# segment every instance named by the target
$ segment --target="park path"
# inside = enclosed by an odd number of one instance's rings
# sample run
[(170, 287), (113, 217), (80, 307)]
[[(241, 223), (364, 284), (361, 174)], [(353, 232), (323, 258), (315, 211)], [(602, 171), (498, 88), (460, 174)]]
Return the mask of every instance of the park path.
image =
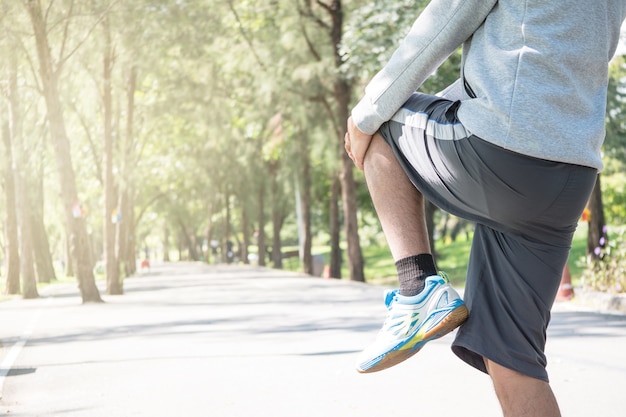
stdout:
[[(417, 356), (403, 364), (377, 374), (360, 375), (352, 367), (357, 353), (375, 336), (384, 315), (381, 288), (363, 284), (307, 277), (299, 274), (249, 266), (213, 266), (197, 263), (154, 264), (151, 271), (125, 280), (125, 296), (103, 296), (105, 303), (82, 305), (75, 285), (53, 285), (42, 291), (43, 297), (36, 300), (14, 300), (0, 303), (0, 414), (9, 416), (118, 417), (134, 416), (237, 417), (341, 417), (442, 416), (493, 417), (501, 415), (488, 378), (457, 359), (450, 350), (451, 334), (426, 346)], [(626, 316), (581, 311), (564, 304), (556, 306), (549, 332), (549, 373), (565, 417), (625, 417), (623, 392), (626, 382)]]

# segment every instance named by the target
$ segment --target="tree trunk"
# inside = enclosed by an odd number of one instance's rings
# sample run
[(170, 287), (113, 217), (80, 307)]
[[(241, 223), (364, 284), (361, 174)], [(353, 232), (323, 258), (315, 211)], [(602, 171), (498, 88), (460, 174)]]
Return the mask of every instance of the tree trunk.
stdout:
[(133, 275), (136, 271), (136, 263), (134, 245), (134, 233), (133, 186), (131, 182), (133, 167), (132, 161), (134, 134), (133, 135), (134, 112), (134, 100), (137, 74), (136, 67), (132, 66), (129, 74), (127, 88), (127, 110), (125, 142), (122, 147), (121, 164), (120, 170), (124, 179), (119, 186), (119, 193), (118, 208), (122, 216), (117, 224), (116, 237), (116, 245), (118, 264), (121, 262), (124, 268), (124, 272), (126, 277)]
[(192, 228), (189, 235), (190, 247), (190, 253), (189, 257), (194, 261), (200, 261), (203, 257), (201, 245), (199, 245), (196, 233), (195, 234), (195, 229)]
[(118, 295), (124, 293), (120, 280), (119, 265), (115, 250), (117, 216), (116, 207), (115, 187), (113, 173), (113, 145), (112, 122), (112, 101), (111, 82), (113, 62), (114, 58), (108, 17), (105, 16), (103, 20), (105, 43), (103, 62), (103, 90), (102, 94), (103, 116), (103, 159), (102, 164), (104, 192), (104, 216), (103, 223), (104, 259), (106, 263), (106, 292), (110, 295)]
[(178, 261), (182, 261), (183, 259), (183, 246), (184, 236), (181, 236), (181, 232), (179, 232), (177, 243), (178, 255)]
[(345, 230), (347, 243), (348, 257), (348, 264), (350, 275), (350, 279), (354, 281), (364, 282), (365, 281), (363, 260), (358, 231), (356, 188), (353, 176), (353, 163), (344, 151), (343, 154), (343, 171), (340, 177), (342, 185), (342, 196), (344, 211)]
[(331, 249), (330, 258), (330, 277), (340, 279), (342, 276), (341, 268), (342, 260), (342, 254), (340, 246), (340, 219), (339, 200), (341, 189), (341, 185), (338, 174), (333, 176), (331, 187), (330, 206), (329, 210), (330, 214), (330, 244)]
[[(606, 246), (608, 243), (608, 238), (605, 227), (606, 225), (603, 205), (601, 185), (601, 176), (599, 173), (588, 204), (588, 207), (590, 214), (587, 241), (587, 256), (589, 260), (596, 261), (600, 258), (595, 252), (597, 248)], [(600, 238), (604, 238), (602, 242)]]
[(247, 209), (244, 203), (242, 206), (242, 218), (241, 222), (242, 232), (242, 243), (240, 247), (240, 260), (245, 264), (249, 264), (248, 254), (248, 250), (250, 245), (250, 222)]
[(56, 279), (56, 275), (55, 271), (47, 232), (45, 227), (44, 216), (44, 171), (45, 161), (43, 152), (40, 152), (41, 159), (39, 172), (37, 177), (30, 180), (38, 182), (31, 188), (37, 192), (31, 194), (34, 201), (31, 221), (33, 228), (33, 235), (35, 263), (37, 270), (37, 280), (41, 283), (43, 282), (48, 283)]
[(266, 258), (267, 254), (265, 230), (265, 218), (264, 195), (265, 192), (264, 187), (264, 183), (261, 183), (261, 186), (259, 187), (258, 200), (258, 233), (257, 237), (258, 255), (258, 266), (266, 266)]
[(437, 207), (429, 201), (425, 200), (425, 207), (424, 212), (428, 235), (430, 248), (431, 248), (431, 252), (436, 259), (435, 242), (434, 238), (435, 232), (434, 215)]
[(169, 254), (170, 248), (169, 250), (170, 233), (167, 224), (164, 228), (163, 243), (163, 261), (165, 262), (169, 262), (170, 260)]
[(31, 214), (32, 234), (33, 246), (37, 276), (37, 281), (41, 283), (48, 283), (56, 279), (50, 248), (48, 236), (45, 227), (42, 206), (35, 209)]
[[(354, 164), (342, 147), (340, 147), (342, 166), (341, 168), (340, 179), (342, 187), (342, 198), (344, 213), (344, 221), (347, 244), (348, 266), (351, 280), (361, 282), (365, 282), (364, 269), (364, 263), (359, 239), (357, 214), (358, 206), (356, 196), (356, 186), (353, 174)], [(347, 107), (347, 97), (342, 98), (338, 97), (338, 101), (345, 102), (345, 107), (346, 111), (344, 115), (346, 121), (348, 116)], [(345, 134), (345, 128), (342, 128), (339, 135), (342, 145)], [(344, 90), (344, 94), (349, 94)]]
[(52, 67), (52, 61), (47, 36), (47, 29), (43, 17), (40, 2), (36, 0), (26, 0), (25, 4), (30, 16), (34, 31), (40, 69), (41, 80), (47, 111), (47, 116), (60, 179), (61, 193), (69, 236), (70, 255), (76, 273), (83, 302), (103, 302), (96, 286), (92, 268), (93, 264), (89, 250), (89, 241), (85, 222), (79, 210), (80, 205), (76, 188), (75, 174), (72, 161), (69, 142), (66, 131), (59, 94), (57, 88), (58, 74)]
[(274, 203), (272, 213), (272, 225), (273, 229), (272, 248), (272, 257), (273, 267), (277, 269), (283, 269), (282, 254), (282, 242), (280, 234), (282, 227), (282, 219), (279, 209)]
[[(336, 104), (337, 126), (341, 166), (340, 178), (342, 189), (342, 197), (344, 213), (344, 219), (347, 247), (348, 266), (351, 280), (365, 282), (364, 265), (360, 243), (358, 229), (356, 189), (353, 172), (354, 165), (345, 151), (343, 146), (349, 112), (348, 106), (352, 95), (352, 87), (347, 80), (343, 79), (340, 70), (335, 81), (333, 91)], [(330, 35), (334, 49), (335, 67), (339, 70), (343, 64), (343, 59), (340, 50), (343, 32), (343, 12), (341, 0), (331, 0), (327, 9), (331, 16), (332, 22)]]
[(301, 255), (302, 259), (303, 269), (306, 274), (314, 275), (314, 268), (312, 254), (311, 216), (311, 195), (312, 181), (310, 171), (310, 144), (307, 135), (301, 134), (302, 139), (301, 144), (301, 165), (302, 185), (300, 194), (302, 211), (302, 251)]
[(128, 271), (128, 276), (135, 274), (137, 267), (137, 250), (136, 227), (137, 220), (134, 215), (135, 199), (135, 190), (132, 184), (127, 184), (127, 188), (125, 194), (126, 200), (122, 205), (123, 209), (123, 213), (126, 213), (125, 232), (126, 240), (125, 249), (122, 257), (125, 261), (125, 264)]
[(74, 263), (72, 257), (70, 245), (70, 241), (69, 230), (66, 230), (67, 234), (65, 236), (65, 259), (64, 272), (67, 277), (71, 277), (75, 276), (74, 267)]
[[(19, 232), (20, 250), (20, 271), (22, 286), (22, 298), (27, 299), (38, 298), (37, 282), (34, 264), (33, 238), (31, 219), (31, 207), (24, 184), (25, 180), (23, 174), (17, 170), (14, 177), (15, 182)], [(15, 162), (19, 162), (18, 157)]]
[(271, 210), (272, 214), (272, 227), (273, 231), (272, 235), (272, 259), (273, 267), (277, 269), (283, 269), (282, 256), (282, 243), (280, 233), (282, 228), (281, 199), (279, 193), (278, 175), (279, 165), (278, 161), (273, 160), (269, 162), (269, 173), (272, 202)]
[(451, 231), (450, 232), (450, 241), (455, 242), (462, 230), (467, 226), (468, 222), (465, 220), (460, 218), (456, 218), (456, 221)]
[(221, 250), (222, 262), (226, 263), (230, 263), (231, 259), (230, 255), (232, 250), (233, 250), (231, 238), (231, 223), (230, 218), (231, 214), (230, 201), (230, 194), (228, 190), (228, 185), (226, 185), (226, 190), (224, 193), (225, 208), (224, 229), (224, 233)]
[(13, 163), (13, 173), (17, 219), (20, 256), (20, 272), (23, 298), (30, 299), (39, 297), (34, 266), (31, 214), (32, 205), (30, 203), (25, 172), (27, 168), (24, 145), (21, 128), (22, 124), (20, 106), (17, 89), (17, 63), (14, 56), (10, 61), (10, 71), (8, 85), (9, 119), (9, 134), (12, 147)]
[(124, 276), (129, 277), (134, 273), (129, 256), (129, 249), (131, 237), (130, 234), (130, 228), (132, 213), (132, 211), (129, 206), (129, 199), (128, 190), (125, 188), (119, 192), (118, 207), (120, 215), (116, 224), (115, 237), (115, 243), (116, 257), (118, 264), (123, 268)]
[(194, 261), (200, 260), (196, 249), (195, 240), (193, 232), (194, 229), (188, 230), (182, 218), (178, 216), (178, 222), (180, 227), (181, 239), (182, 244), (187, 247), (188, 251), (188, 258)]
[(21, 290), (20, 283), (20, 263), (16, 203), (14, 175), (12, 170), (13, 164), (13, 157), (10, 132), (8, 122), (4, 122), (2, 128), (2, 137), (4, 145), (4, 185), (6, 200), (6, 223), (5, 227), (6, 235), (6, 261), (6, 270), (5, 293), (12, 295), (19, 294)]
[[(212, 261), (212, 257), (217, 257), (217, 249), (212, 245), (213, 235), (213, 219), (212, 221), (213, 213), (213, 203), (212, 201), (207, 204), (207, 221), (208, 225), (207, 225), (205, 238), (208, 246), (206, 256), (206, 262), (210, 264)], [(218, 259), (213, 259), (214, 262)]]

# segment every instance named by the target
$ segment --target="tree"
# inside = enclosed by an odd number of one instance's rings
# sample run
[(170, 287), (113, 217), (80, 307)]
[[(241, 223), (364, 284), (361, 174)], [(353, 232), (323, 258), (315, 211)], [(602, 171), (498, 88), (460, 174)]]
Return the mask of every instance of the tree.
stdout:
[[(40, 0), (25, 0), (25, 6), (29, 14), (35, 37), (35, 41), (39, 63), (40, 79), (47, 110), (47, 117), (54, 148), (59, 175), (65, 215), (69, 236), (71, 256), (77, 276), (83, 302), (103, 302), (95, 283), (85, 221), (75, 207), (80, 204), (76, 189), (76, 181), (70, 149), (70, 145), (67, 134), (62, 110), (63, 108), (58, 90), (58, 83), (63, 63), (69, 56), (61, 56), (55, 65), (48, 40), (47, 25), (42, 12)], [(65, 25), (66, 29), (71, 20), (68, 16)], [(71, 16), (72, 7), (69, 11)]]
[(588, 207), (590, 214), (588, 223), (589, 225), (587, 239), (587, 258), (594, 262), (600, 261), (600, 249), (608, 245), (608, 235), (606, 226), (605, 209), (603, 198), (602, 176), (613, 175), (612, 168), (615, 164), (623, 166), (626, 156), (626, 114), (623, 109), (626, 101), (624, 94), (624, 77), (626, 73), (625, 56), (617, 56), (612, 61), (609, 68), (609, 81), (607, 99), (606, 124), (606, 138), (603, 146), (606, 169), (604, 173), (598, 175), (596, 182), (588, 203)]
[(19, 234), (20, 266), (20, 273), (22, 285), (22, 296), (27, 299), (38, 297), (33, 253), (31, 204), (28, 191), (26, 170), (27, 164), (22, 134), (22, 114), (19, 101), (17, 77), (17, 60), (15, 55), (11, 54), (10, 63), (8, 89), (9, 113), (9, 134), (12, 151), (14, 188), (15, 192), (15, 202)]
[[(356, 281), (365, 281), (363, 260), (358, 231), (356, 188), (353, 171), (354, 167), (352, 162), (344, 151), (342, 146), (346, 130), (346, 122), (349, 115), (349, 105), (352, 99), (353, 82), (340, 71), (343, 64), (341, 47), (343, 34), (344, 9), (340, 0), (331, 0), (327, 3), (323, 2), (317, 2), (315, 7), (310, 1), (304, 1), (299, 5), (301, 16), (313, 22), (327, 35), (330, 48), (330, 60), (336, 72), (328, 88), (332, 102), (325, 95), (321, 95), (317, 98), (328, 109), (332, 122), (333, 129), (337, 139), (340, 165), (337, 173), (341, 186), (345, 231), (347, 243), (347, 254), (350, 279)], [(321, 61), (322, 55), (310, 40), (307, 44), (313, 57)], [(337, 257), (340, 252), (339, 247), (333, 247), (331, 257)], [(303, 31), (304, 36), (308, 38), (307, 31)], [(339, 273), (331, 269), (331, 273), (336, 272), (333, 276)], [(337, 265), (332, 260), (330, 265)]]
[(314, 275), (313, 257), (311, 252), (312, 248), (312, 226), (311, 222), (312, 194), (311, 190), (312, 186), (310, 146), (311, 137), (302, 131), (297, 134), (297, 137), (300, 138), (300, 157), (301, 173), (299, 180), (300, 183), (299, 190), (300, 203), (302, 214), (301, 234), (302, 244), (301, 258), (303, 265), (304, 272), (310, 275)]
[(624, 56), (619, 56), (614, 58), (609, 67), (609, 81), (607, 99), (606, 124), (606, 137), (603, 147), (605, 154), (605, 162), (610, 166), (604, 173), (598, 175), (596, 182), (588, 203), (588, 208), (590, 213), (587, 240), (587, 257), (594, 262), (600, 260), (600, 254), (598, 249), (607, 246), (608, 242), (601, 176), (612, 173), (610, 168), (615, 160), (620, 161), (623, 165), (626, 155), (625, 149), (626, 143), (626, 114), (622, 109), (625, 102), (623, 80), (626, 73)]
[(597, 253), (596, 248), (603, 247), (608, 243), (607, 238), (608, 238), (604, 213), (604, 209), (602, 197), (601, 175), (597, 175), (596, 182), (589, 200), (588, 205), (590, 216), (588, 223), (589, 225), (587, 239), (587, 255), (590, 260), (595, 261), (599, 259), (599, 253)]
[(117, 215), (116, 211), (117, 201), (115, 193), (115, 183), (113, 173), (113, 154), (112, 97), (112, 70), (114, 63), (114, 54), (111, 36), (111, 32), (108, 15), (104, 14), (102, 21), (104, 41), (102, 88), (103, 130), (103, 151), (102, 156), (104, 191), (104, 209), (103, 224), (104, 256), (106, 264), (107, 294), (123, 294), (119, 271), (119, 263), (115, 249), (116, 237), (116, 229), (115, 224)]
[(135, 184), (131, 179), (133, 176), (133, 162), (132, 158), (136, 144), (134, 125), (135, 117), (135, 97), (137, 78), (137, 67), (133, 64), (129, 69), (127, 86), (126, 90), (127, 100), (127, 110), (126, 133), (123, 144), (120, 170), (124, 179), (120, 185), (118, 208), (120, 211), (120, 221), (118, 221), (117, 240), (117, 259), (123, 263), (125, 270), (125, 275), (129, 276), (135, 273), (136, 267), (135, 223), (134, 207), (135, 205)]
[(626, 191), (624, 187), (626, 167), (626, 114), (624, 110), (626, 102), (626, 57), (622, 55), (614, 58), (611, 62), (609, 69), (609, 79), (606, 120), (606, 137), (603, 147), (603, 159), (605, 167), (602, 173), (603, 181), (602, 197), (605, 203), (604, 207), (606, 212), (607, 224), (622, 224), (626, 219)]
[(13, 295), (21, 292), (19, 268), (20, 268), (19, 246), (15, 190), (15, 182), (13, 172), (13, 162), (11, 140), (9, 126), (9, 122), (4, 122), (2, 126), (2, 136), (4, 147), (3, 151), (4, 179), (4, 183), (6, 206), (6, 269), (5, 293)]
[(30, 192), (32, 236), (33, 252), (38, 283), (50, 283), (56, 279), (56, 274), (53, 263), (48, 233), (46, 229), (45, 220), (44, 178), (45, 166), (45, 159), (46, 155), (43, 146), (44, 138), (41, 138), (38, 148), (30, 157), (37, 160), (31, 162), (31, 164), (38, 163), (40, 167), (30, 170), (32, 174), (28, 180), (28, 188)]
[[(353, 10), (348, 21), (340, 51), (344, 59), (341, 69), (347, 78), (368, 81), (390, 59), (391, 55), (416, 19), (421, 9), (427, 5), (428, 1), (397, 0), (390, 2), (383, 0), (370, 1)], [(419, 89), (423, 93), (434, 94), (442, 90), (459, 78), (461, 65), (461, 48), (451, 55)], [(434, 234), (435, 236), (434, 217), (437, 209), (432, 203), (427, 202), (425, 212), (431, 250), (436, 253)]]

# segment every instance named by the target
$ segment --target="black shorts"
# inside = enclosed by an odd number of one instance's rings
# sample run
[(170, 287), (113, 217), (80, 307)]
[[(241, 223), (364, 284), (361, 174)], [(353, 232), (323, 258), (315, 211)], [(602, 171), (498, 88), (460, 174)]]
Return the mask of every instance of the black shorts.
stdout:
[(465, 129), (455, 115), (459, 104), (439, 97), (415, 93), (392, 119), (379, 128), (380, 133), (393, 150), (411, 181), (430, 201), (445, 211), (476, 223), (468, 267), (464, 298), (470, 312), (468, 320), (459, 328), (452, 349), (456, 355), (481, 371), (486, 372), (483, 357), (508, 368), (532, 377), (548, 381), (545, 352), (546, 330), (564, 266), (568, 257), (574, 232), (596, 180), (597, 170), (593, 168), (533, 158), (503, 149), (473, 135)]

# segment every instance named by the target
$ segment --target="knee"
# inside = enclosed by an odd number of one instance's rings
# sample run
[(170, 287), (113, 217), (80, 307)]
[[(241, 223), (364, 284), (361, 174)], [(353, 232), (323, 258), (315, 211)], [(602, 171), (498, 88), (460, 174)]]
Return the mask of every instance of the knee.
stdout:
[(367, 171), (376, 172), (385, 171), (397, 165), (398, 163), (394, 154), (390, 146), (389, 146), (378, 132), (372, 138), (371, 142), (365, 155), (364, 164), (364, 170), (367, 175)]
[(496, 394), (501, 405), (505, 416), (548, 416), (560, 417), (560, 413), (559, 408), (548, 382), (529, 376), (507, 368), (494, 362), (484, 358), (485, 365), (492, 380)]
[(521, 390), (523, 386), (531, 382), (531, 378), (525, 375), (484, 358), (484, 362), (488, 373), (491, 378), (496, 394), (501, 401), (507, 402)]

